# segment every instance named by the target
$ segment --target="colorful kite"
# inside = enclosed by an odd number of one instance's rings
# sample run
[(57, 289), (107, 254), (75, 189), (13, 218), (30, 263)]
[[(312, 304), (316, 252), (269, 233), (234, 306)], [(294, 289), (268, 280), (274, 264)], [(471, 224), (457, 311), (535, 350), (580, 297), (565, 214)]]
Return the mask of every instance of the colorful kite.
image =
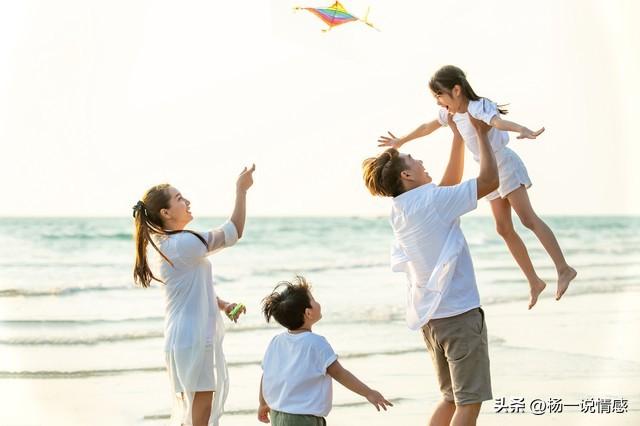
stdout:
[(367, 20), (369, 11), (365, 16), (364, 19), (360, 19), (346, 11), (340, 2), (336, 1), (333, 5), (327, 8), (296, 7), (295, 10), (307, 10), (319, 18), (328, 25), (328, 28), (322, 31), (327, 31), (336, 26), (355, 21), (360, 21), (373, 28), (379, 31)]

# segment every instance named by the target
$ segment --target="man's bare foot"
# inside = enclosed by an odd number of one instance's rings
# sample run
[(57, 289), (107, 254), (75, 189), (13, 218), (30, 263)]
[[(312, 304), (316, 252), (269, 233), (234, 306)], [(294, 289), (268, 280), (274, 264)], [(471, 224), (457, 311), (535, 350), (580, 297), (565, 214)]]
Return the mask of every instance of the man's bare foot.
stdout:
[(537, 302), (538, 297), (543, 290), (545, 289), (546, 285), (546, 284), (543, 280), (539, 279), (535, 282), (530, 284), (530, 299), (528, 309), (531, 309)]
[(560, 300), (560, 299), (568, 288), (571, 281), (577, 276), (577, 272), (572, 267), (568, 266), (558, 275), (558, 282), (556, 296), (556, 300)]

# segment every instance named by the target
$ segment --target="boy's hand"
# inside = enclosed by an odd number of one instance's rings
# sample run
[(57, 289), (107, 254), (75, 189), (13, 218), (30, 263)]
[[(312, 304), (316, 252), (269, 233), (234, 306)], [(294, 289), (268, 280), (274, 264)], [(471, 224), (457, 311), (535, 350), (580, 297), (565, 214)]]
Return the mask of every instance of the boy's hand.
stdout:
[(224, 311), (228, 318), (232, 320), (236, 324), (241, 314), (246, 313), (246, 307), (243, 306), (233, 317), (230, 315), (233, 310), (237, 305), (237, 303), (229, 303), (225, 306)]
[(371, 403), (376, 407), (377, 411), (380, 411), (380, 407), (387, 411), (387, 406), (393, 406), (393, 404), (386, 400), (379, 392), (373, 390), (366, 395), (367, 400)]
[(523, 127), (517, 139), (535, 139), (546, 130), (544, 127), (535, 132), (525, 127)]
[(398, 138), (390, 132), (388, 132), (388, 133), (390, 137), (384, 136), (380, 136), (378, 140), (378, 147), (391, 147), (397, 149), (398, 149), (402, 146), (404, 142), (399, 138)]
[(253, 182), (252, 174), (255, 170), (255, 164), (253, 164), (251, 168), (244, 167), (237, 180), (237, 190), (240, 191), (245, 192), (252, 186)]
[(263, 423), (270, 423), (269, 415), (270, 409), (269, 405), (264, 404), (260, 404), (258, 410), (258, 420)]

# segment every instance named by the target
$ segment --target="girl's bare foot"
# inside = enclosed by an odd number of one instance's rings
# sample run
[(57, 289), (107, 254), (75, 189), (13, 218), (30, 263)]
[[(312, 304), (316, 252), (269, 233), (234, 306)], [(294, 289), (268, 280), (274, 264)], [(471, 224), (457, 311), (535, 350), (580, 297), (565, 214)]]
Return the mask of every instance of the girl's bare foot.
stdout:
[(567, 290), (571, 281), (577, 276), (577, 272), (572, 267), (568, 266), (558, 274), (558, 282), (556, 296), (556, 300), (559, 300)]
[(543, 290), (545, 289), (546, 285), (546, 284), (543, 280), (539, 279), (538, 278), (536, 282), (530, 283), (530, 299), (528, 309), (531, 309), (537, 302), (538, 297)]

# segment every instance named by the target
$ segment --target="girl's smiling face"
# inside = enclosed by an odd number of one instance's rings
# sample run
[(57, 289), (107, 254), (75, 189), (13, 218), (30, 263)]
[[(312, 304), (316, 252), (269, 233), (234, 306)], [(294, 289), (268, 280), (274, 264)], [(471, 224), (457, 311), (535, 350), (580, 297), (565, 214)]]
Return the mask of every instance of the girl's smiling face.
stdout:
[(436, 100), (437, 104), (441, 107), (446, 108), (450, 114), (465, 112), (464, 103), (465, 105), (464, 99), (465, 100), (461, 93), (461, 89), (459, 85), (455, 85), (451, 91), (452, 92), (441, 91), (438, 93), (432, 91), (432, 94)]

